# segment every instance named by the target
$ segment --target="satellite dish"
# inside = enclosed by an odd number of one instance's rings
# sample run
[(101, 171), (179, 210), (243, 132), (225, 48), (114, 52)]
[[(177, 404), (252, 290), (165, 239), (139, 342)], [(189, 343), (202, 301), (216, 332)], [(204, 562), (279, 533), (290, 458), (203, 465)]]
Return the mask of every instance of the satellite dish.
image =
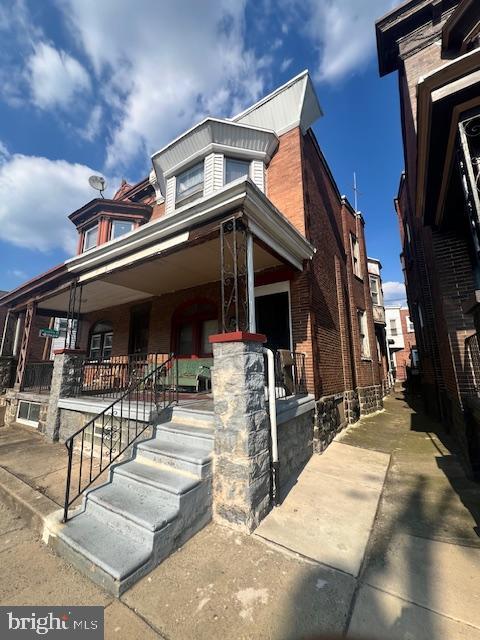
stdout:
[(103, 199), (103, 193), (104, 189), (105, 191), (106, 186), (106, 182), (104, 178), (101, 176), (93, 175), (89, 177), (88, 181), (91, 187), (99, 191)]

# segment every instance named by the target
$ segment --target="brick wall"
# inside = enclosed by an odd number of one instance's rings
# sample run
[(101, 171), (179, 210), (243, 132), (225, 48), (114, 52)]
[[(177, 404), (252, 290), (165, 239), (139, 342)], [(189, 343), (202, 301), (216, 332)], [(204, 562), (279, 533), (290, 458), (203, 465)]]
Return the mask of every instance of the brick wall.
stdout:
[(396, 379), (400, 381), (405, 381), (407, 378), (407, 366), (411, 366), (411, 349), (416, 346), (416, 341), (415, 332), (408, 332), (407, 318), (410, 317), (410, 313), (408, 309), (400, 309), (401, 326), (404, 342), (404, 349), (395, 352), (396, 370)]

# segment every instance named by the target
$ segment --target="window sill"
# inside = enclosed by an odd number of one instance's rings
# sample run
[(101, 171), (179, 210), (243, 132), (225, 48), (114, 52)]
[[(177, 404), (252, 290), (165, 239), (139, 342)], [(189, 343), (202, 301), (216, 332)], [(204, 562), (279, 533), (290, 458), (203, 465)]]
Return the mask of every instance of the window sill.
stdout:
[(358, 275), (354, 273), (353, 272), (354, 277), (359, 281), (363, 283), (364, 282), (364, 278), (363, 277)]
[(372, 358), (371, 357), (361, 356), (361, 361), (364, 362), (372, 362)]

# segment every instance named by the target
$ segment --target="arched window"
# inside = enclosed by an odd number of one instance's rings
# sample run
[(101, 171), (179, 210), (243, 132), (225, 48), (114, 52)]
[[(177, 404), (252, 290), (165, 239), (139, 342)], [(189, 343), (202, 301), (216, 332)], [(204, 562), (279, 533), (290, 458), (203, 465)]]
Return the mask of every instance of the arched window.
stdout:
[(198, 299), (187, 302), (181, 305), (175, 312), (172, 319), (172, 349), (178, 357), (209, 357), (212, 353), (212, 346), (208, 341), (209, 336), (218, 333), (218, 312), (216, 304), (209, 300), (205, 299)]
[(89, 349), (89, 360), (107, 360), (111, 357), (112, 349), (113, 328), (111, 323), (107, 321), (100, 321), (94, 324), (90, 332)]

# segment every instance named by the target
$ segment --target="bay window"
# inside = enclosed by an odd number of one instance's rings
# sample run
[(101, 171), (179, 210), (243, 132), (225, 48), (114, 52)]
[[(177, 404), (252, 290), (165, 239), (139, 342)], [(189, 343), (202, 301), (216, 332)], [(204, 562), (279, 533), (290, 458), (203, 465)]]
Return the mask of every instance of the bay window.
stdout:
[(204, 172), (204, 160), (196, 164), (180, 174), (176, 178), (176, 201), (182, 201), (194, 196), (199, 197), (203, 194)]
[(112, 220), (110, 239), (114, 239), (124, 235), (132, 231), (134, 227), (134, 223), (132, 221), (116, 220)]
[(98, 240), (98, 234), (99, 228), (98, 224), (97, 224), (85, 230), (84, 235), (83, 250), (85, 251), (93, 248), (97, 246)]
[(241, 178), (249, 175), (250, 162), (233, 158), (226, 158), (225, 163), (225, 184), (229, 184), (229, 183)]

